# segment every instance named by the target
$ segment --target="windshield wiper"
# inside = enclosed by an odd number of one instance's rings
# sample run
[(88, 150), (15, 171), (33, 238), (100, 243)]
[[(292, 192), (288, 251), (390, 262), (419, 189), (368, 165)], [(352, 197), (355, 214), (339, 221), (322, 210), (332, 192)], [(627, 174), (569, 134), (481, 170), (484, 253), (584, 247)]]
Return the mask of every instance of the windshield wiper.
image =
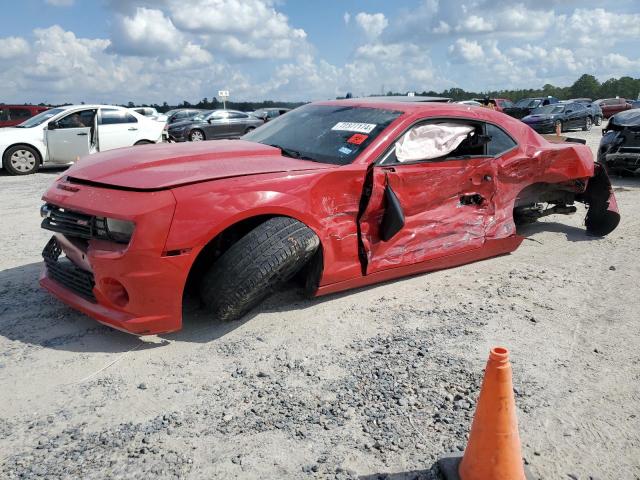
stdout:
[(314, 159), (304, 155), (300, 152), (296, 150), (291, 149), (275, 144), (269, 144), (269, 146), (280, 149), (282, 153), (282, 155), (288, 157), (298, 159), (315, 161)]

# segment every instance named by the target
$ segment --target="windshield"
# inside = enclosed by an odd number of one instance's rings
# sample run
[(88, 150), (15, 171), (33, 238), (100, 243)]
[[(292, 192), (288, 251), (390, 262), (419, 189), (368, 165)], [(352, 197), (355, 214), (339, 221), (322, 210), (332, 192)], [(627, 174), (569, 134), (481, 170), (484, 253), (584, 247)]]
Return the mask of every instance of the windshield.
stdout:
[(516, 107), (521, 108), (533, 108), (537, 107), (541, 104), (541, 100), (537, 99), (520, 99), (515, 105)]
[(208, 116), (214, 112), (215, 111), (208, 111), (204, 112), (195, 112), (187, 117), (190, 121), (197, 122), (201, 122), (205, 120)]
[(18, 125), (16, 128), (31, 128), (40, 125), (48, 120), (53, 117), (65, 111), (65, 109), (59, 108), (55, 108), (53, 109), (47, 110), (33, 117)]
[(334, 105), (308, 105), (297, 109), (275, 119), (242, 137), (243, 139), (277, 147), (282, 150), (283, 155), (325, 163), (344, 165), (352, 163), (359, 154), (390, 124), (402, 114), (403, 112), (374, 108)]
[(534, 114), (556, 114), (561, 113), (564, 111), (565, 107), (564, 105), (559, 105), (555, 104), (557, 105), (549, 105), (543, 106), (538, 108), (533, 111)]

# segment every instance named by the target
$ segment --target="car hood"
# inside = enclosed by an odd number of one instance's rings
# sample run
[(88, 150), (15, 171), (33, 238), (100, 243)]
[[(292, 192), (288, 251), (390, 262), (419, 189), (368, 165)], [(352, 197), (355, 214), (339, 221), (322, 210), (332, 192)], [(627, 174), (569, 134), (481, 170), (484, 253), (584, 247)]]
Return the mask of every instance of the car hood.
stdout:
[(215, 141), (180, 144), (163, 144), (139, 146), (113, 150), (88, 156), (82, 159), (67, 171), (67, 175), (71, 181), (111, 186), (135, 190), (160, 190), (188, 184), (233, 177), (272, 173), (337, 168), (333, 165), (282, 157), (280, 149), (266, 145), (239, 140), (219, 140)]
[(521, 121), (526, 122), (537, 122), (547, 120), (551, 120), (558, 116), (557, 114), (532, 114), (526, 116), (521, 119)]
[(20, 140), (24, 138), (28, 138), (37, 137), (39, 132), (41, 133), (43, 131), (37, 127), (31, 128), (4, 127), (0, 129), (0, 142), (6, 143), (5, 140), (7, 140), (13, 143)]
[(609, 124), (612, 125), (616, 125), (621, 127), (625, 127), (640, 126), (640, 109), (637, 108), (628, 110), (618, 113), (611, 117)]

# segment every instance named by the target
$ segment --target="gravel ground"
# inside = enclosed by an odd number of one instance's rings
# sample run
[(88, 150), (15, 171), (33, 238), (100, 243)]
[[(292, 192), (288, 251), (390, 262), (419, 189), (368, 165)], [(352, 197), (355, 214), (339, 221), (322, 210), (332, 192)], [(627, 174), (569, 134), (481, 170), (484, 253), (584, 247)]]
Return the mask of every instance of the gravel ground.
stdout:
[[(614, 179), (623, 222), (613, 234), (603, 239), (586, 236), (582, 225), (584, 209), (572, 217), (550, 217), (521, 231), (528, 238), (513, 255), (309, 301), (293, 289), (280, 292), (243, 320), (224, 325), (211, 325), (200, 311), (189, 309), (184, 330), (172, 335), (137, 338), (109, 329), (68, 308), (37, 288), (41, 249), (50, 235), (39, 229), (40, 195), (60, 171), (44, 171), (34, 176), (17, 178), (0, 175), (0, 232), (4, 247), (0, 275), (0, 478), (287, 478), (438, 479), (435, 462), (441, 455), (464, 448), (488, 352), (496, 344), (511, 349), (523, 455), (537, 479), (640, 479), (640, 364), (639, 315), (640, 251), (637, 240), (640, 229), (640, 180)], [(601, 133), (597, 127), (590, 133), (572, 132), (596, 149)]]

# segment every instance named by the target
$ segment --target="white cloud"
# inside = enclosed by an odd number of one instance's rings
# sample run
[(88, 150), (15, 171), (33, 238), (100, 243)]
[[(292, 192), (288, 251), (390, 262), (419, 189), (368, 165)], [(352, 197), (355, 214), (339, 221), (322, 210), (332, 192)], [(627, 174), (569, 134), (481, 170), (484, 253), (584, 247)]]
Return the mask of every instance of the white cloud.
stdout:
[(482, 17), (475, 15), (471, 15), (465, 19), (456, 27), (456, 31), (465, 33), (481, 33), (490, 32), (494, 31), (495, 27), (492, 22), (486, 20)]
[(477, 63), (485, 61), (484, 57), (484, 51), (481, 45), (476, 41), (470, 41), (465, 38), (461, 38), (449, 47), (449, 51), (454, 59), (464, 61), (462, 62)]
[(0, 60), (5, 60), (14, 58), (19, 57), (25, 55), (29, 53), (29, 45), (25, 39), (20, 37), (6, 37), (4, 38), (0, 38)]
[(206, 47), (213, 51), (223, 52), (232, 57), (252, 59), (289, 58), (307, 48), (305, 30), (290, 27), (287, 16), (277, 11), (268, 0), (167, 0), (171, 19), (177, 28), (183, 32), (198, 35)]
[(75, 0), (45, 0), (47, 4), (58, 7), (67, 7), (72, 6), (75, 2)]
[(384, 14), (380, 13), (371, 14), (363, 12), (361, 12), (356, 15), (355, 19), (357, 24), (364, 32), (367, 37), (371, 39), (378, 38), (387, 27), (389, 23)]
[(446, 34), (450, 32), (451, 30), (451, 26), (446, 22), (442, 20), (440, 20), (437, 26), (432, 29), (432, 32), (436, 34)]
[(133, 16), (117, 15), (113, 33), (113, 43), (112, 48), (114, 52), (133, 55), (152, 56), (164, 56), (168, 53), (180, 50), (186, 42), (183, 35), (174, 25), (171, 19), (167, 18), (161, 10), (138, 7)]
[(344, 23), (348, 26), (351, 20), (351, 15), (349, 12), (345, 12), (343, 16)]

